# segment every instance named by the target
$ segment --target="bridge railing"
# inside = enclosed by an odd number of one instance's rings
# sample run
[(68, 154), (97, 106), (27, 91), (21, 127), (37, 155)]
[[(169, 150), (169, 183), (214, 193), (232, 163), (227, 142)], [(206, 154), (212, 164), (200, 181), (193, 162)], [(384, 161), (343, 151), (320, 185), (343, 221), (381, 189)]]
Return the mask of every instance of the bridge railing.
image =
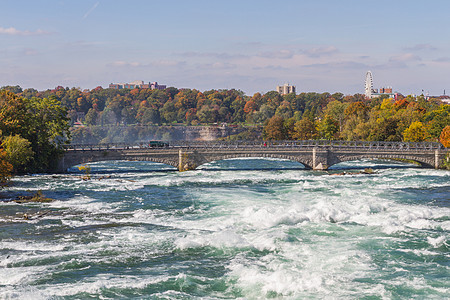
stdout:
[(449, 150), (440, 143), (432, 142), (384, 142), (376, 141), (372, 142), (366, 141), (340, 141), (318, 140), (305, 140), (299, 141), (288, 140), (284, 141), (177, 141), (169, 142), (168, 146), (160, 147), (150, 147), (148, 143), (141, 142), (139, 143), (113, 143), (93, 145), (83, 144), (72, 144), (64, 146), (66, 150), (113, 150), (142, 149), (146, 148), (155, 149), (163, 149), (184, 148), (193, 149), (197, 148), (210, 149), (267, 148), (315, 148), (339, 148), (362, 149), (385, 150), (410, 151), (419, 150)]
[(340, 141), (318, 140), (313, 140), (297, 141), (288, 140), (284, 141), (207, 141), (189, 141), (173, 142), (169, 145), (176, 147), (199, 148), (250, 148), (248, 147), (257, 148), (269, 147), (284, 148), (297, 148), (301, 147), (312, 148), (317, 147), (321, 148), (325, 147), (342, 148), (382, 149), (391, 150), (428, 150), (445, 149), (442, 144), (434, 142), (422, 142), (418, 143), (404, 142), (383, 142), (353, 141)]

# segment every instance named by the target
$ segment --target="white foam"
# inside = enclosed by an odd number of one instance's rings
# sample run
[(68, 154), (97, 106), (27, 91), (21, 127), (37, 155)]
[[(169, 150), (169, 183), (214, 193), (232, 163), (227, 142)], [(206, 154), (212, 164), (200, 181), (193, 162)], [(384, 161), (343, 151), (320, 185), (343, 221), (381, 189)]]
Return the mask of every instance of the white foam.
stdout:
[(446, 239), (447, 239), (446, 236), (440, 236), (435, 238), (429, 237), (427, 237), (427, 240), (428, 242), (432, 247), (437, 248), (445, 244), (447, 244)]

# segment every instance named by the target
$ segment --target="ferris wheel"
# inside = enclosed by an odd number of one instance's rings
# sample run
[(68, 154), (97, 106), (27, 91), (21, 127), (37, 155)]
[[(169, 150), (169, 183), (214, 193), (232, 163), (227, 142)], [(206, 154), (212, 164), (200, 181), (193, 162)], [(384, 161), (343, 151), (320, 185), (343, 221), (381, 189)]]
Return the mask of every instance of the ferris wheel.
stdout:
[(373, 87), (373, 79), (371, 71), (367, 71), (366, 75), (365, 84), (365, 95), (367, 98), (371, 98)]

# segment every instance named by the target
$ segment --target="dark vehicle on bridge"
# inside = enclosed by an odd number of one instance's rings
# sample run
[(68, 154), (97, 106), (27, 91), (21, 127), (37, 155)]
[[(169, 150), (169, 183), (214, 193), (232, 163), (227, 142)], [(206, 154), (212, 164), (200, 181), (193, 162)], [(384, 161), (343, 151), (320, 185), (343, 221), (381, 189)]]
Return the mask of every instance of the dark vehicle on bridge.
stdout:
[(149, 144), (148, 144), (150, 148), (160, 148), (169, 147), (169, 143), (160, 141), (149, 141)]

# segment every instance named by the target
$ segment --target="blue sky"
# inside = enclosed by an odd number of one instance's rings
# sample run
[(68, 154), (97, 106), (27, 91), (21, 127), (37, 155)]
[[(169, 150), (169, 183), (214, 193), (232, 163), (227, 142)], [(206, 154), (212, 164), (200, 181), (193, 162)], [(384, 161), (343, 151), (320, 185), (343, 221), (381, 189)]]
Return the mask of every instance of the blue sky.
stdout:
[(341, 92), (345, 94), (364, 93), (365, 72), (371, 70), (374, 77), (374, 87), (390, 86), (404, 94), (419, 94), (423, 92), (441, 96), (445, 88), (450, 95), (450, 0), (409, 1), (405, 0), (282, 0), (276, 1), (258, 0), (167, 0), (163, 1), (141, 0), (44, 0), (38, 1), (0, 0), (0, 85), (19, 85), (25, 88), (33, 87), (40, 90), (62, 86), (92, 89), (100, 85), (106, 88), (110, 82), (128, 82), (136, 80), (153, 81), (181, 88), (195, 88), (201, 90), (237, 88), (250, 95), (256, 92), (267, 92), (286, 82), (297, 86), (297, 92)]

